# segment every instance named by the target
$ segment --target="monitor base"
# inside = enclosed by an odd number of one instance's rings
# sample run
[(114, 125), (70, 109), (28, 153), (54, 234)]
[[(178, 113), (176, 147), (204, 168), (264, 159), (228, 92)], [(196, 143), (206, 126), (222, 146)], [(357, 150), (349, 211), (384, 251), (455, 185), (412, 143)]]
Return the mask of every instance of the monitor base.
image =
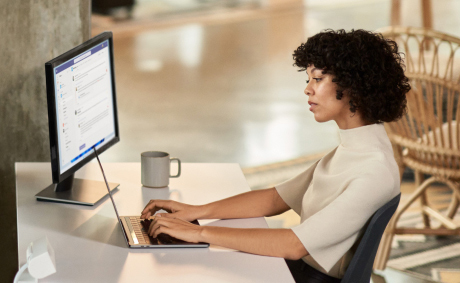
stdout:
[[(35, 195), (37, 200), (42, 201), (46, 201), (66, 203), (82, 205), (93, 206), (109, 194), (105, 183), (106, 182), (82, 179), (74, 179), (72, 189), (66, 191), (56, 192), (55, 188), (58, 184), (52, 184), (40, 192)], [(118, 189), (119, 184), (115, 183), (108, 183), (112, 193), (117, 187)]]

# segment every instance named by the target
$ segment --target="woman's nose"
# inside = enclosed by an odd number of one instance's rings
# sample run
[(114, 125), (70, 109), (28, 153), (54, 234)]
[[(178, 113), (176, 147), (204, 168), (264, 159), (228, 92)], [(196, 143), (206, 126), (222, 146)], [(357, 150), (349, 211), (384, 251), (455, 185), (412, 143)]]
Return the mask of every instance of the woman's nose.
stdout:
[(308, 86), (307, 84), (307, 86), (304, 91), (304, 93), (308, 96), (312, 94), (310, 93), (312, 93), (310, 88)]

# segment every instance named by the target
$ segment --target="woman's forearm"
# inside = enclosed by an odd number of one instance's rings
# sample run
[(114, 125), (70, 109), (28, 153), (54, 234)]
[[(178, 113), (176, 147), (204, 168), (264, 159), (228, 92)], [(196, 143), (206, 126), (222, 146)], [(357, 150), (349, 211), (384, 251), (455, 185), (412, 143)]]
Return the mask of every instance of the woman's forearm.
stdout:
[(291, 229), (246, 229), (219, 227), (207, 226), (203, 226), (201, 233), (201, 241), (249, 253), (268, 256), (280, 257), (293, 260), (297, 260), (309, 254), (298, 238)]
[(200, 208), (202, 211), (201, 219), (218, 219), (241, 218), (246, 218), (277, 215), (290, 209), (281, 198), (275, 188), (251, 191), (205, 205)]

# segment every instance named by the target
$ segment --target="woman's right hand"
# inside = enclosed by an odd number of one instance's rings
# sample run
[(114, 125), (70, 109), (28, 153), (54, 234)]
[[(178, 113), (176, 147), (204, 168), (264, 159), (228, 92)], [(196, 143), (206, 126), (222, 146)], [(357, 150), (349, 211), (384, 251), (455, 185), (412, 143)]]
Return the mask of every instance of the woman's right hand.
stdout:
[(177, 218), (185, 220), (190, 222), (194, 220), (199, 219), (202, 214), (203, 206), (198, 206), (190, 205), (178, 202), (171, 200), (163, 200), (153, 199), (149, 201), (149, 202), (141, 213), (141, 219), (147, 219), (158, 211), (163, 209), (169, 213), (159, 213), (160, 217), (173, 218)]

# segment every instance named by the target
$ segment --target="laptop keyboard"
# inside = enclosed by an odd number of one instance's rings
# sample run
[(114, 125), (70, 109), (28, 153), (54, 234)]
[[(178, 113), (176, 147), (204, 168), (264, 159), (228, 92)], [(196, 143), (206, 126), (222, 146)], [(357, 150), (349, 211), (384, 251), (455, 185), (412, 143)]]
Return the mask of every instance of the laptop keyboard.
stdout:
[[(140, 217), (124, 217), (127, 222), (129, 219), (129, 224), (131, 225), (139, 244), (142, 245), (154, 245), (183, 244), (187, 242), (170, 236), (166, 234), (160, 233), (156, 238), (150, 237), (147, 233), (151, 223), (151, 220), (145, 219), (140, 219)], [(197, 220), (191, 222), (192, 224), (199, 225)]]
[(142, 219), (141, 221), (139, 217), (129, 217), (129, 220), (136, 236), (138, 240), (139, 244), (157, 244), (157, 240), (151, 237), (147, 234), (148, 228), (148, 226), (146, 230), (142, 224), (141, 226)]
[(150, 226), (151, 220), (142, 220), (138, 217), (129, 217), (129, 221), (133, 229), (139, 243), (139, 244), (150, 245), (159, 245), (170, 244), (185, 243), (184, 241), (177, 239), (166, 234), (160, 234), (155, 238), (148, 235), (147, 232)]

